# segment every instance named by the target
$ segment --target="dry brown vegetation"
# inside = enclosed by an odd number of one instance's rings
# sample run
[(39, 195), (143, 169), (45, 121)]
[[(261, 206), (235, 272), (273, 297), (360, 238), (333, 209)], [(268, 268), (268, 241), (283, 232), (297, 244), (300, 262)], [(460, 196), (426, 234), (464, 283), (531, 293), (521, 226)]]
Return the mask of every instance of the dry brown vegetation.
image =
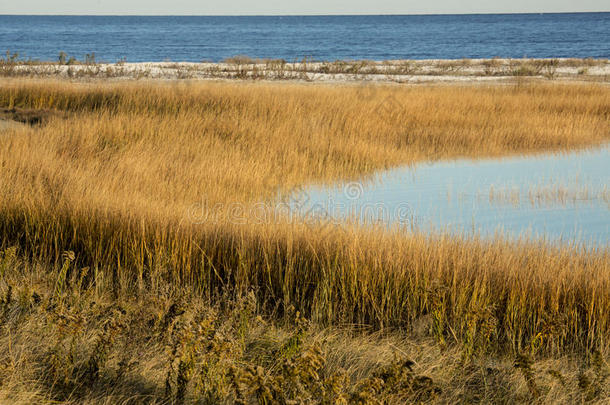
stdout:
[(0, 120), (13, 121), (34, 126), (35, 125), (42, 125), (47, 123), (51, 117), (62, 117), (64, 115), (54, 110), (34, 109), (26, 109), (16, 108), (0, 108)]
[[(487, 156), (596, 146), (610, 139), (610, 93), (606, 87), (590, 85), (530, 85), (483, 87), (375, 87), (208, 83), (73, 84), (60, 82), (4, 81), (0, 87), (0, 108), (53, 109), (68, 117), (52, 117), (43, 125), (5, 130), (0, 137), (0, 232), (3, 248), (13, 247), (26, 264), (5, 264), (0, 287), (5, 297), (34, 285), (7, 275), (12, 267), (28, 275), (34, 266), (52, 266), (52, 277), (37, 295), (50, 303), (28, 313), (30, 292), (18, 304), (9, 297), (3, 301), (12, 323), (3, 329), (6, 345), (18, 330), (22, 354), (45, 354), (45, 344), (23, 342), (39, 325), (60, 330), (62, 346), (73, 344), (84, 353), (64, 355), (72, 360), (61, 388), (54, 379), (51, 388), (12, 379), (8, 390), (29, 389), (64, 400), (102, 395), (70, 386), (70, 379), (99, 378), (101, 360), (89, 352), (108, 341), (115, 327), (99, 316), (111, 310), (95, 305), (129, 305), (128, 317), (146, 310), (161, 313), (175, 297), (153, 301), (160, 291), (177, 292), (209, 308), (250, 295), (258, 313), (271, 320), (291, 320), (295, 309), (318, 327), (355, 324), (404, 336), (423, 328), (419, 342), (434, 341), (434, 350), (454, 350), (460, 362), (450, 372), (496, 357), (515, 364), (526, 385), (519, 395), (499, 381), (488, 384), (507, 390), (506, 402), (534, 397), (568, 402), (602, 380), (605, 371), (573, 386), (561, 395), (532, 376), (530, 359), (575, 356), (588, 364), (603, 364), (610, 334), (610, 252), (577, 246), (549, 246), (532, 241), (466, 240), (445, 236), (312, 228), (280, 221), (194, 221), (193, 211), (217, 206), (222, 213), (273, 197), (300, 184), (361, 177), (378, 169), (432, 159)], [(170, 399), (177, 400), (178, 375), (193, 376), (206, 350), (198, 350), (197, 325), (187, 322), (183, 329), (195, 357), (177, 357), (170, 374)], [(422, 390), (392, 391), (376, 398), (396, 403), (406, 398), (392, 395), (429, 395), (408, 400), (434, 400), (440, 392)], [(50, 304), (69, 278), (71, 295), (100, 294), (60, 305)], [(433, 369), (412, 371), (403, 365), (394, 370), (407, 386)], [(71, 336), (61, 325), (73, 325), (75, 311), (88, 319)], [(289, 378), (255, 358), (248, 360), (274, 378)], [(603, 401), (608, 392), (592, 387), (591, 401)], [(159, 390), (159, 368), (150, 375), (153, 393)], [(357, 361), (353, 372), (365, 379), (373, 376), (372, 367), (360, 372)], [(318, 389), (323, 374), (306, 394), (321, 400)], [(17, 370), (14, 357), (2, 361), (6, 370)], [(503, 402), (479, 393), (472, 401)], [(449, 401), (459, 390), (457, 382), (443, 398)], [(355, 385), (345, 384), (344, 395), (354, 395)], [(40, 357), (37, 364), (48, 367), (53, 363)], [(40, 370), (37, 378), (49, 378), (49, 371)], [(131, 327), (140, 331), (144, 326), (134, 321)], [(49, 316), (59, 307), (68, 312)], [(203, 320), (194, 308), (191, 316)], [(487, 382), (468, 382), (478, 387)]]
[(61, 265), (53, 269), (25, 263), (17, 258), (15, 248), (0, 252), (0, 345), (7, 350), (0, 351), (0, 402), (15, 404), (46, 403), (101, 404), (163, 404), (196, 403), (203, 404), (320, 403), (324, 404), (481, 403), (603, 403), (609, 396), (607, 352), (594, 351), (588, 356), (566, 356), (534, 360), (530, 351), (515, 356), (481, 356), (465, 359), (462, 348), (455, 345), (442, 349), (434, 338), (428, 337), (428, 321), (422, 321), (413, 332), (388, 331), (374, 332), (364, 326), (340, 325), (323, 328), (305, 319), (292, 308), (282, 317), (261, 310), (253, 293), (238, 297), (227, 287), (212, 301), (193, 294), (192, 290), (161, 281), (155, 287), (115, 297), (111, 280), (95, 276), (74, 265), (72, 252), (65, 254)]

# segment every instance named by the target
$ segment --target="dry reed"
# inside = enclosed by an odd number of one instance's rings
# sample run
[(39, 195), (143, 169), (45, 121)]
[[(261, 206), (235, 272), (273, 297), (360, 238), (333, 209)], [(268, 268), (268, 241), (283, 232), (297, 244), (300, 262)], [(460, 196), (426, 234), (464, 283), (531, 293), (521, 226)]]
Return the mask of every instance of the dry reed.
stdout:
[(466, 355), (496, 351), (561, 353), (570, 350), (586, 352), (607, 346), (610, 333), (610, 276), (608, 251), (575, 246), (550, 246), (532, 241), (508, 242), (499, 237), (491, 241), (358, 230), (319, 232), (302, 224), (214, 222), (193, 223), (193, 207), (220, 206), (223, 213), (236, 207), (232, 203), (251, 204), (306, 182), (330, 182), (342, 178), (354, 178), (396, 165), (441, 158), (489, 156), (594, 146), (609, 141), (610, 93), (604, 86), (550, 85), (475, 87), (375, 87), (207, 83), (83, 84), (7, 81), (0, 86), (0, 107), (61, 110), (68, 117), (55, 117), (42, 127), (7, 130), (0, 138), (0, 232), (3, 246), (16, 246), (24, 257), (61, 264), (64, 250), (75, 251), (77, 264), (112, 279), (116, 297), (135, 285), (143, 290), (167, 281), (188, 285), (210, 300), (229, 285), (237, 295), (254, 290), (259, 303), (266, 311), (282, 316), (291, 305), (316, 322), (326, 324), (345, 322), (408, 330), (424, 317), (432, 319), (429, 332), (441, 345), (456, 344), (467, 348)]

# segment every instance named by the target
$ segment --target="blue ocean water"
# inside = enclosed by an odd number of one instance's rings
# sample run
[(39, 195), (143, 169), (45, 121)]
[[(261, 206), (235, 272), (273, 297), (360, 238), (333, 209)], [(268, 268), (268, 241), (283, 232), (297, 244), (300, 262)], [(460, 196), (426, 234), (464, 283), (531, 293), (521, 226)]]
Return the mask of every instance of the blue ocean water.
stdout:
[(26, 58), (55, 61), (60, 50), (82, 60), (87, 53), (95, 52), (98, 61), (115, 62), (123, 57), (131, 62), (150, 61), (218, 61), (238, 54), (261, 58), (283, 58), (289, 61), (306, 57), (316, 60), (359, 59), (381, 60), (400, 59), (523, 57), (585, 57), (610, 58), (610, 13), (576, 13), (569, 14), (426, 15), (412, 16), (127, 16), (24, 16), (0, 15), (0, 52), (7, 50), (16, 51)]

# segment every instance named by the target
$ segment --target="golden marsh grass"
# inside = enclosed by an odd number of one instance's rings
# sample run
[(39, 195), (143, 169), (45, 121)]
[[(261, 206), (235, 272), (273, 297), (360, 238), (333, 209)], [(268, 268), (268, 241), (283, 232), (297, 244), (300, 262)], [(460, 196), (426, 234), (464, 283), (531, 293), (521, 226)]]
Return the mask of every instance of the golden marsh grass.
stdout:
[(190, 215), (194, 206), (254, 202), (272, 198), (279, 188), (285, 190), (309, 182), (326, 182), (359, 177), (383, 168), (435, 159), (502, 155), (598, 146), (610, 139), (610, 91), (602, 85), (535, 85), (476, 87), (329, 86), (298, 84), (226, 83), (147, 83), (77, 84), (62, 82), (3, 81), (0, 90), (0, 107), (50, 109), (66, 113), (39, 127), (7, 130), (0, 137), (0, 230), (4, 246), (17, 246), (21, 255), (46, 262), (61, 263), (64, 250), (76, 252), (75, 269), (90, 268), (87, 277), (111, 280), (115, 296), (171, 281), (188, 285), (210, 300), (229, 285), (237, 295), (252, 291), (266, 312), (282, 316), (290, 305), (320, 324), (352, 323), (408, 330), (424, 318), (429, 324), (428, 331), (442, 346), (458, 344), (468, 353), (522, 351), (561, 353), (567, 350), (586, 351), (607, 347), (610, 330), (610, 271), (608, 251), (576, 246), (550, 246), (529, 241), (461, 239), (445, 236), (371, 232), (356, 229), (321, 233), (304, 225), (283, 223), (241, 224), (226, 222), (194, 224)]

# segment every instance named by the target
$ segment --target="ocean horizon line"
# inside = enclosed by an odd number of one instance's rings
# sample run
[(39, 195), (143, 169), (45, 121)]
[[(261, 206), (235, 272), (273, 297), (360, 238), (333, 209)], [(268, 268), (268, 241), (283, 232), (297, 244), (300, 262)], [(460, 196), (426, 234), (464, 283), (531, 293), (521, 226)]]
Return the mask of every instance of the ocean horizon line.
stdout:
[(351, 13), (347, 14), (343, 13), (301, 14), (251, 14), (247, 13), (243, 14), (133, 14), (129, 13), (113, 14), (47, 14), (43, 13), (29, 14), (16, 14), (10, 13), (6, 14), (0, 13), (0, 16), (47, 17), (340, 17), (369, 16), (373, 17), (388, 16), (404, 17), (409, 16), (460, 16), (505, 15), (560, 15), (583, 14), (610, 14), (610, 10), (604, 11), (571, 11), (549, 12), (486, 12), (464, 13), (407, 13), (403, 14), (399, 13)]

